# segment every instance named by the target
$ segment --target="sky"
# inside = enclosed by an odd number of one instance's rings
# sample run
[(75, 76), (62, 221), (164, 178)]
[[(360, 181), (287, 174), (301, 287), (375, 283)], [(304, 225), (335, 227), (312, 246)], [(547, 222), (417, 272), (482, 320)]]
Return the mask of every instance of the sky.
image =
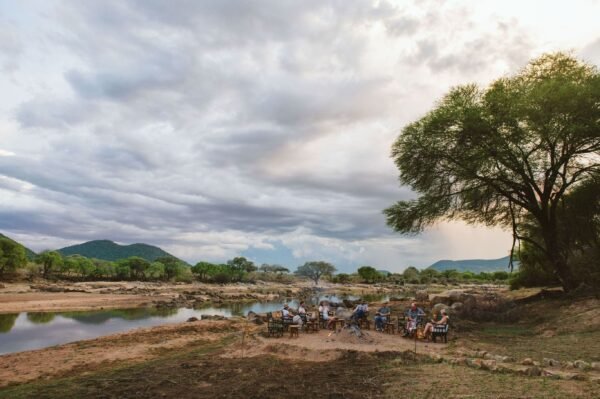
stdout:
[(258, 263), (280, 263), (292, 268), (309, 260), (325, 260), (348, 272), (363, 264), (390, 271), (401, 271), (410, 265), (425, 267), (440, 259), (500, 258), (508, 254), (511, 241), (509, 231), (445, 221), (416, 236), (401, 236), (386, 226), (382, 210), (399, 200), (417, 197), (408, 187), (401, 186), (389, 152), (402, 127), (424, 115), (453, 86), (474, 82), (484, 86), (500, 77), (515, 73), (531, 59), (549, 51), (568, 51), (590, 63), (600, 65), (600, 1), (357, 1), (353, 0), (253, 1), (128, 0), (110, 1), (0, 0), (0, 231), (38, 251), (98, 239), (108, 239), (124, 244), (142, 242), (156, 245), (189, 262), (221, 262), (242, 254)]

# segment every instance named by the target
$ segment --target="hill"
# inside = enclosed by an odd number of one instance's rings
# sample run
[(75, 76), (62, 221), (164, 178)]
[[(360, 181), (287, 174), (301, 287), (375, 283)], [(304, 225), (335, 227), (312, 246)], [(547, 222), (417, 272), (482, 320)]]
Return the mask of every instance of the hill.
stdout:
[[(440, 271), (450, 270), (453, 269), (459, 271), (459, 272), (470, 271), (475, 273), (484, 272), (507, 271), (508, 261), (509, 263), (509, 256), (497, 259), (486, 259), (488, 260), (481, 259), (459, 260), (454, 261), (452, 260), (441, 260), (433, 264), (428, 268)], [(515, 269), (518, 264), (515, 260)]]
[(17, 242), (11, 238), (1, 233), (0, 234), (0, 238), (5, 238), (11, 241), (15, 242), (20, 245), (25, 249), (27, 259), (29, 260), (33, 260), (33, 259), (36, 255), (37, 254), (22, 244)]
[(128, 245), (121, 245), (109, 240), (95, 240), (63, 248), (58, 250), (62, 255), (66, 256), (78, 254), (90, 258), (100, 259), (110, 261), (114, 261), (134, 256), (140, 257), (151, 262), (161, 257), (175, 257), (158, 247), (146, 244), (139, 243)]

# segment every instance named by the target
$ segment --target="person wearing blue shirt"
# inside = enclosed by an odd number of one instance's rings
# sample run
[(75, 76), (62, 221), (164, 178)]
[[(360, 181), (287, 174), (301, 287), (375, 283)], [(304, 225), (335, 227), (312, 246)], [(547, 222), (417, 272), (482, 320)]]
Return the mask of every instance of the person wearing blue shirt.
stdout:
[(385, 302), (383, 306), (379, 309), (375, 317), (375, 327), (376, 331), (383, 331), (384, 325), (387, 321), (390, 315), (390, 309), (388, 306), (388, 302)]

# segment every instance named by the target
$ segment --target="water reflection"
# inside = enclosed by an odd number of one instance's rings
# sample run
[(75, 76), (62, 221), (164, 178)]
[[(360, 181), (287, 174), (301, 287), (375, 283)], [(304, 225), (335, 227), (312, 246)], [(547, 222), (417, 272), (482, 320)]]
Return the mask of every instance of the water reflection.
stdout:
[[(298, 301), (292, 298), (283, 298), (278, 300), (266, 302), (242, 303), (231, 303), (220, 305), (208, 304), (207, 306), (194, 309), (181, 308), (177, 309), (169, 308), (144, 308), (75, 312), (42, 313), (36, 312), (16, 314), (0, 314), (0, 354), (9, 353), (41, 348), (121, 332), (140, 327), (148, 327), (184, 321), (191, 317), (201, 318), (202, 315), (245, 316), (250, 311), (257, 313), (264, 313), (281, 309), (284, 302), (293, 307), (298, 306)], [(314, 307), (322, 300), (327, 300), (331, 302), (341, 302), (345, 299), (353, 301), (361, 298), (354, 295), (319, 295), (305, 301)], [(370, 302), (389, 300), (387, 295), (364, 295), (364, 299)]]
[(36, 324), (45, 324), (51, 322), (55, 317), (55, 313), (33, 312), (29, 313), (27, 313), (27, 319), (33, 323)]
[(0, 333), (5, 333), (10, 331), (13, 327), (18, 316), (18, 314), (0, 314)]

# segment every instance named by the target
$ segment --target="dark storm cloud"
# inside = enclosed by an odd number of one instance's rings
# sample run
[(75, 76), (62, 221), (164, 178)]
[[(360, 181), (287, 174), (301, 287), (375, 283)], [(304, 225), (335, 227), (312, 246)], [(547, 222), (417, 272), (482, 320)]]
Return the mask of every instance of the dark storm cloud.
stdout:
[[(61, 61), (42, 75), (50, 77), (15, 104), (13, 116), (21, 130), (13, 142), (22, 144), (15, 156), (0, 156), (0, 174), (13, 180), (0, 182), (0, 190), (21, 195), (9, 211), (0, 214), (0, 229), (54, 236), (69, 240), (108, 238), (123, 242), (146, 241), (185, 246), (176, 237), (233, 230), (245, 239), (255, 233), (269, 238), (300, 230), (319, 239), (357, 240), (390, 236), (381, 210), (399, 199), (414, 197), (408, 189), (398, 187), (397, 174), (389, 157), (389, 148), (407, 116), (423, 112), (413, 104), (431, 93), (414, 89), (424, 69), (471, 74), (506, 50), (508, 62), (518, 62), (527, 52), (527, 41), (512, 32), (504, 45), (493, 34), (459, 41), (457, 54), (446, 48), (445, 31), (430, 33), (436, 25), (447, 23), (435, 5), (420, 18), (389, 1), (273, 1), (267, 2), (130, 0), (126, 1), (59, 1), (43, 14), (49, 19), (39, 29), (40, 42), (51, 44), (38, 50)], [(213, 240), (214, 246), (240, 246), (235, 239), (201, 237), (198, 242)]]

